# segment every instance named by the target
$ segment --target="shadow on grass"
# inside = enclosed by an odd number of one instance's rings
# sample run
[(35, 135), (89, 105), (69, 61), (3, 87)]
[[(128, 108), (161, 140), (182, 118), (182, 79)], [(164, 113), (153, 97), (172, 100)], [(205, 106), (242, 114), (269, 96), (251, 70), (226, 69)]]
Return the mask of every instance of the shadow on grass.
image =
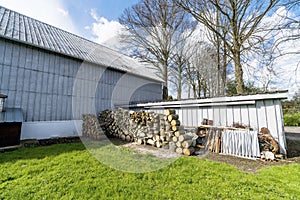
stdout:
[(57, 156), (61, 154), (76, 151), (81, 151), (85, 150), (85, 146), (80, 142), (76, 142), (78, 143), (57, 144), (46, 146), (31, 147), (29, 148), (22, 147), (13, 151), (1, 152), (0, 155), (0, 164), (6, 162), (13, 162), (21, 160), (30, 159), (42, 159), (46, 157)]

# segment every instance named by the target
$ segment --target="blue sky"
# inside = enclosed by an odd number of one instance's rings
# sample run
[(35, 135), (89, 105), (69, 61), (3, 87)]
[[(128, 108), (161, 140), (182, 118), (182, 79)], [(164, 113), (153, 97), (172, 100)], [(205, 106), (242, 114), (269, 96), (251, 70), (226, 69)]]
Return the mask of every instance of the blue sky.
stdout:
[[(94, 22), (94, 19), (90, 16), (91, 9), (94, 9), (99, 17), (103, 17), (109, 21), (118, 21), (118, 18), (122, 13), (124, 9), (129, 7), (137, 3), (139, 1), (137, 0), (85, 0), (87, 1), (79, 0), (75, 0), (71, 1), (67, 0), (63, 0), (63, 3), (65, 7), (69, 12), (70, 16), (74, 19), (78, 28), (83, 28)], [(84, 34), (89, 35), (90, 33), (89, 31), (83, 30)]]
[(105, 38), (110, 36), (114, 36), (113, 32), (117, 32), (120, 27), (117, 23), (119, 17), (122, 13), (124, 9), (136, 4), (139, 0), (62, 0), (49, 0), (45, 1), (37, 0), (0, 0), (0, 5), (10, 9), (34, 18), (44, 22), (76, 34), (99, 43), (102, 43)]

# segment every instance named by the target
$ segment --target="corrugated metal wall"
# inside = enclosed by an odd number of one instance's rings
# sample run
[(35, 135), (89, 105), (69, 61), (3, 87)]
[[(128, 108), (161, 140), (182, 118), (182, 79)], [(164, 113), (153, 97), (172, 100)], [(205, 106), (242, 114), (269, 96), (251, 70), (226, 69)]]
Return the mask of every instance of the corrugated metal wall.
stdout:
[[(118, 82), (125, 73), (111, 69), (107, 69), (90, 63), (82, 63), (82, 61), (78, 60), (26, 45), (0, 38), (0, 93), (8, 94), (7, 107), (11, 107), (22, 108), (25, 121), (44, 121), (63, 120), (80, 119), (82, 113), (98, 111), (111, 108), (112, 94), (116, 87), (121, 87)], [(140, 95), (136, 95), (134, 100), (137, 101), (146, 99), (152, 101), (161, 99), (161, 84), (156, 82), (150, 81), (154, 84), (149, 87), (153, 87), (153, 93), (143, 93), (143, 98), (138, 99)], [(149, 83), (149, 81), (143, 78), (131, 75), (127, 75), (128, 82), (137, 83)]]

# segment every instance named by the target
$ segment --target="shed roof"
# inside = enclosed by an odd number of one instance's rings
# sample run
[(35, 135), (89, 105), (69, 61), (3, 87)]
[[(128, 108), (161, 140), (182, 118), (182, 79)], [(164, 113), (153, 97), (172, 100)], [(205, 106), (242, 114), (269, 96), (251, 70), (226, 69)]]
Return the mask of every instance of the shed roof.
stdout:
[(37, 20), (0, 6), (0, 37), (24, 43), (33, 46), (52, 51), (57, 53), (100, 65), (105, 67), (109, 67), (141, 76), (153, 79), (157, 81), (161, 81), (154, 72), (149, 69), (144, 65), (136, 60), (111, 49), (93, 42), (71, 33), (55, 27)]
[(19, 108), (8, 108), (4, 111), (6, 112), (0, 112), (0, 123), (11, 122), (23, 122), (23, 117), (22, 110)]
[(280, 91), (273, 91), (260, 93), (246, 94), (242, 95), (226, 96), (209, 98), (195, 99), (176, 100), (174, 101), (153, 102), (145, 103), (139, 103), (135, 105), (130, 105), (130, 107), (140, 107), (151, 108), (155, 107), (158, 108), (162, 108), (169, 107), (167, 108), (178, 107), (188, 107), (209, 106), (216, 106), (237, 105), (246, 105), (255, 104), (255, 101), (260, 100), (271, 99), (275, 100), (276, 99), (282, 100), (280, 99), (287, 99), (288, 95), (287, 90), (284, 90)]

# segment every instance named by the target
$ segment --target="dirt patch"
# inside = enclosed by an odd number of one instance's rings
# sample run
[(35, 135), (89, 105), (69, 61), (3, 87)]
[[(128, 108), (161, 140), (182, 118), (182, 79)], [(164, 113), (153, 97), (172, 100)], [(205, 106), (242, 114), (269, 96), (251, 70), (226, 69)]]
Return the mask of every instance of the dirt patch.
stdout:
[(170, 152), (168, 149), (158, 148), (152, 146), (146, 145), (139, 145), (135, 143), (130, 143), (123, 145), (123, 146), (139, 152), (143, 154), (151, 154), (159, 158), (177, 158), (181, 156), (183, 156), (174, 152)]
[(295, 157), (281, 160), (277, 161), (271, 161), (273, 162), (267, 161), (257, 160), (253, 160), (226, 155), (222, 155), (209, 152), (205, 157), (206, 159), (218, 162), (226, 163), (237, 167), (239, 170), (251, 173), (255, 173), (260, 169), (271, 166), (276, 166), (288, 164), (293, 163), (299, 163), (300, 165), (300, 157)]

